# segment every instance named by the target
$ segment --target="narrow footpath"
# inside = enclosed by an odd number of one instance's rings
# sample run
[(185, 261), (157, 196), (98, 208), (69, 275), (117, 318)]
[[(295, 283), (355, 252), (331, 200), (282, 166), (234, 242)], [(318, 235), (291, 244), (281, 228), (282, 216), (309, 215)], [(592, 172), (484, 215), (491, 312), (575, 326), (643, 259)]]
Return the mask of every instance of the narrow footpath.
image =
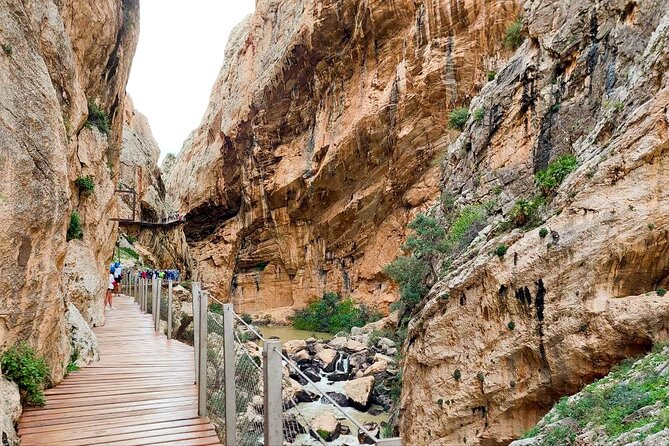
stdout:
[(214, 428), (207, 418), (197, 416), (197, 392), (194, 383), (194, 352), (192, 347), (153, 332), (151, 315), (142, 314), (132, 298), (122, 295), (114, 298), (115, 310), (108, 311), (106, 325), (95, 329), (101, 352), (101, 360), (71, 374), (57, 387), (46, 391), (47, 403), (44, 407), (27, 409), (20, 420), (18, 432), (23, 446), (40, 445), (66, 445), (70, 446), (93, 445), (123, 446), (170, 445), (191, 446), (220, 445)]

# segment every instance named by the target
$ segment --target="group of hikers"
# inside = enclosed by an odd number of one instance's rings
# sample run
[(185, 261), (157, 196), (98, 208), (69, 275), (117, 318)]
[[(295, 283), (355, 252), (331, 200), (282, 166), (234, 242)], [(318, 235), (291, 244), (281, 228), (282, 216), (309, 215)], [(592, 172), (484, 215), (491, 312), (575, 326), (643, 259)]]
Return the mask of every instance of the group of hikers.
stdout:
[(115, 309), (112, 304), (113, 294), (119, 294), (122, 281), (134, 273), (136, 280), (145, 279), (151, 280), (154, 279), (161, 279), (164, 281), (169, 281), (178, 282), (180, 277), (180, 272), (174, 269), (162, 270), (151, 269), (129, 270), (124, 269), (120, 262), (116, 261), (110, 265), (108, 280), (108, 286), (104, 304), (105, 309)]

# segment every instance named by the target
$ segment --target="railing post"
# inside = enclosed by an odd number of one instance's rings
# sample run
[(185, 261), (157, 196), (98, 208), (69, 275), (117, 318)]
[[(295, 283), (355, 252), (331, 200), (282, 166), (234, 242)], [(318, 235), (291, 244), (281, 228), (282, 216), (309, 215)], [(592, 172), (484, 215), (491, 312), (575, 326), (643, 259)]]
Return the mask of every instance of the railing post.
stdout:
[(151, 298), (152, 296), (152, 315), (154, 323), (154, 327), (155, 325), (156, 313), (156, 307), (157, 285), (157, 277), (152, 277), (151, 285), (152, 289)]
[(376, 440), (376, 446), (402, 446), (401, 439), (399, 438), (387, 438), (389, 439), (384, 439)]
[(161, 305), (162, 283), (162, 279), (158, 277), (157, 282), (156, 304), (155, 313), (155, 331), (160, 333), (160, 317)]
[(140, 303), (139, 305), (143, 313), (147, 312), (146, 311), (146, 279), (142, 279), (139, 283), (140, 291), (139, 290), (140, 298)]
[(235, 394), (236, 390), (235, 381), (235, 361), (234, 338), (234, 313), (232, 304), (223, 304), (223, 324), (224, 334), (223, 338), (224, 344), (224, 387), (225, 409), (225, 445), (237, 445), (236, 436), (236, 405)]
[(198, 365), (198, 412), (199, 416), (207, 416), (207, 359), (208, 325), (208, 319), (207, 315), (208, 307), (208, 296), (206, 292), (199, 291), (200, 298), (199, 301), (199, 319), (200, 327), (199, 332)]
[(199, 346), (199, 328), (200, 330), (199, 321), (199, 284), (196, 282), (192, 282), (192, 303), (193, 323), (194, 341), (193, 339), (194, 353), (195, 375), (194, 379), (194, 383), (197, 384), (199, 375), (198, 371), (199, 369), (199, 356), (198, 352)]
[(280, 355), (281, 351), (281, 342), (277, 340), (266, 340), (263, 346), (263, 365), (264, 405), (264, 445), (283, 445), (283, 430), (282, 381), (282, 359)]
[(172, 279), (168, 279), (168, 307), (167, 312), (168, 310), (167, 317), (167, 338), (172, 340), (172, 332), (173, 310), (173, 283)]

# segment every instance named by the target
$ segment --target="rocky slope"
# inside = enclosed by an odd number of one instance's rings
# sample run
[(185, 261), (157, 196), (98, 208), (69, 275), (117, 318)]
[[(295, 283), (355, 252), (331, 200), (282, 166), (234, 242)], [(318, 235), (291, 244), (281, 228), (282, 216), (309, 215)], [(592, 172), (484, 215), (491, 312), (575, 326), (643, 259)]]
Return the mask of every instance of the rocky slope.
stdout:
[[(471, 115), (464, 131), (450, 147), (444, 164), (443, 189), (458, 198), (455, 206), (493, 201), (493, 216), (478, 237), (431, 292), (427, 302), (411, 324), (407, 343), (401, 417), (402, 437), (413, 445), (506, 445), (541, 418), (560, 396), (574, 393), (608, 371), (622, 359), (648, 350), (654, 341), (669, 337), (669, 299), (654, 291), (669, 284), (669, 190), (663, 185), (669, 154), (669, 1), (560, 2), (544, 0), (528, 0), (524, 7), (524, 29), (529, 37), (507, 64), (471, 103), (470, 110), (483, 110), (482, 120)], [(578, 169), (566, 178), (554, 197), (550, 196), (539, 217), (550, 232), (545, 239), (539, 235), (540, 229), (506, 231), (500, 221), (507, 219), (515, 201), (537, 195), (533, 175), (567, 153), (578, 159)], [(492, 253), (502, 243), (509, 249), (500, 259)]]
[[(65, 314), (71, 302), (70, 313), (79, 311), (87, 324), (102, 323), (102, 300), (106, 286), (106, 262), (110, 257), (116, 240), (117, 226), (108, 219), (116, 216), (115, 185), (118, 173), (126, 83), (139, 32), (139, 2), (135, 0), (104, 0), (93, 2), (39, 0), (35, 1), (1, 0), (0, 5), (0, 145), (3, 149), (0, 158), (3, 180), (0, 188), (0, 261), (3, 265), (0, 281), (0, 339), (4, 348), (20, 340), (27, 340), (48, 362), (54, 383), (62, 378), (64, 368), (70, 360), (72, 329)], [(74, 210), (80, 215), (83, 237), (68, 241), (66, 234)], [(76, 178), (90, 176), (95, 184), (92, 193), (82, 193), (75, 184)], [(89, 101), (102, 111), (97, 114), (97, 124), (89, 123)], [(109, 131), (105, 127), (105, 115), (109, 122)]]
[(225, 63), (212, 92), (211, 102), (200, 126), (187, 142), (165, 183), (189, 219), (185, 231), (198, 269), (207, 288), (245, 312), (300, 307), (326, 290), (338, 291), (385, 309), (398, 295), (381, 271), (397, 254), (412, 214), (439, 196), (439, 167), (435, 159), (458, 134), (447, 129), (448, 112), (475, 95), (490, 70), (495, 70), (506, 55), (502, 37), (506, 26), (517, 17), (520, 1), (465, 2), (396, 0), (388, 2), (357, 0), (297, 1), (259, 0), (256, 12), (235, 29), (227, 48)]
[(539, 424), (525, 434), (524, 439), (513, 442), (510, 446), (547, 446), (551, 445), (568, 446), (583, 444), (598, 446), (663, 446), (669, 443), (669, 406), (667, 406), (669, 365), (669, 348), (658, 346), (653, 353), (636, 362), (629, 361), (622, 364), (613, 372), (605, 378), (587, 386), (584, 390), (569, 398), (565, 397), (543, 418)]

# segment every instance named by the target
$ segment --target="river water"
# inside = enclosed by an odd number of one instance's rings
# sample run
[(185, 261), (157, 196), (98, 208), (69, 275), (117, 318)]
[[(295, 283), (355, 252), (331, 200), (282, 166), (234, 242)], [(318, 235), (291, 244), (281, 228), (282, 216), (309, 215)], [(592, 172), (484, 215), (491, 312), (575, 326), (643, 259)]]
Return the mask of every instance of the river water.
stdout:
[[(330, 333), (315, 332), (295, 329), (289, 326), (259, 326), (260, 332), (265, 338), (277, 338), (284, 342), (292, 340), (305, 340), (311, 338), (330, 340), (335, 336)], [(343, 415), (330, 404), (325, 404), (317, 401), (309, 403), (300, 403), (294, 408), (289, 411), (300, 417), (304, 417), (309, 424), (315, 418), (326, 411), (332, 413), (341, 420), (342, 424), (348, 426), (353, 434), (357, 433), (358, 428), (346, 419), (341, 419)], [(372, 415), (367, 412), (363, 412), (351, 407), (342, 408), (346, 414), (361, 424), (372, 422), (380, 423), (389, 421), (389, 415), (386, 411), (377, 415)], [(315, 383), (316, 387), (323, 393), (334, 392), (345, 394), (344, 387), (345, 382), (330, 382), (323, 373), (321, 380)], [(342, 436), (330, 444), (334, 446), (340, 444), (358, 444), (355, 436)], [(301, 445), (320, 444), (312, 439), (307, 435), (300, 435), (296, 443)], [(317, 393), (311, 385), (307, 385), (304, 390), (309, 390), (313, 393)], [(383, 410), (381, 406), (373, 406), (369, 408)]]

